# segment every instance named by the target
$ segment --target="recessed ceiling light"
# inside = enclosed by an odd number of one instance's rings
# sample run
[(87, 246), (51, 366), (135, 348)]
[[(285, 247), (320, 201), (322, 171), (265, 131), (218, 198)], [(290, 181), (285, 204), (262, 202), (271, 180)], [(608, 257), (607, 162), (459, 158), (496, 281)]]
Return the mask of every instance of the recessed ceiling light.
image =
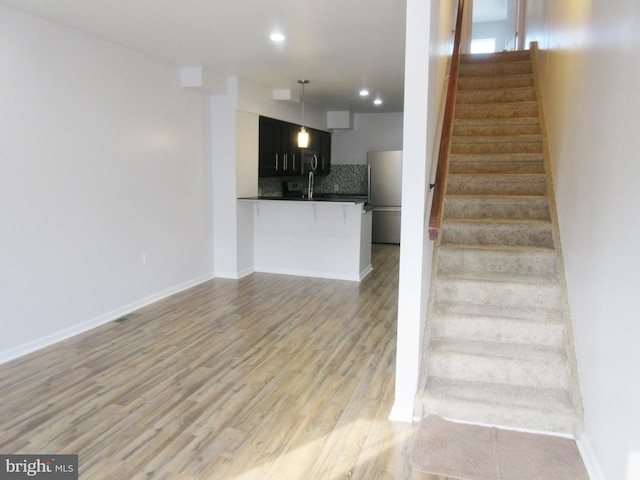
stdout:
[(376, 98), (373, 103), (376, 105), (381, 105), (383, 103), (381, 99), (380, 98)]
[(270, 39), (274, 42), (282, 42), (285, 40), (285, 36), (281, 33), (274, 33), (270, 35)]
[(368, 89), (364, 88), (360, 90), (359, 94), (364, 97), (368, 96), (370, 92), (369, 91)]

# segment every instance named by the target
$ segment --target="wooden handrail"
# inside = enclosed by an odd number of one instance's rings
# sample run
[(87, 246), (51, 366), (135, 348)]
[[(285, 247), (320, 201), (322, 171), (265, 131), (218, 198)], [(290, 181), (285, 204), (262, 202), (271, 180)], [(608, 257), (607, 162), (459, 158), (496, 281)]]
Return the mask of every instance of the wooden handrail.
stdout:
[(459, 0), (454, 37), (454, 43), (447, 88), (446, 100), (436, 173), (429, 224), (429, 239), (434, 240), (437, 238), (440, 228), (442, 213), (446, 176), (448, 168), (448, 159), (452, 133), (454, 112), (457, 89), (458, 73), (460, 58), (461, 39), (463, 26), (464, 4), (464, 0)]

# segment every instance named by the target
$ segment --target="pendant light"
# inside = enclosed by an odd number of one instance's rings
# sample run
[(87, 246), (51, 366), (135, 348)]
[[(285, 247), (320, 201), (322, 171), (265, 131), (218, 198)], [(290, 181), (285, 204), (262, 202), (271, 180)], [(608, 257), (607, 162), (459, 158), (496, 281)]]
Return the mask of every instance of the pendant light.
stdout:
[(304, 114), (305, 110), (304, 103), (304, 89), (305, 85), (309, 83), (309, 80), (302, 79), (297, 82), (302, 85), (302, 95), (301, 99), (302, 109), (302, 125), (297, 137), (298, 143), (298, 148), (307, 148), (309, 144), (309, 134), (306, 130), (304, 125), (305, 121)]

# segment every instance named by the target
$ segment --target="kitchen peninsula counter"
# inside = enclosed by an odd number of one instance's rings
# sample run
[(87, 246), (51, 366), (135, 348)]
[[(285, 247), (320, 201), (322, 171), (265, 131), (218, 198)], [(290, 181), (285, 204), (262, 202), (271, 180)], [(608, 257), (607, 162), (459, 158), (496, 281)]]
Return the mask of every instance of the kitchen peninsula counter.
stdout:
[(253, 202), (253, 237), (254, 271), (344, 280), (361, 281), (371, 270), (371, 212), (366, 204), (366, 197), (330, 195), (315, 197), (311, 199), (300, 197), (261, 197), (239, 198), (239, 202)]

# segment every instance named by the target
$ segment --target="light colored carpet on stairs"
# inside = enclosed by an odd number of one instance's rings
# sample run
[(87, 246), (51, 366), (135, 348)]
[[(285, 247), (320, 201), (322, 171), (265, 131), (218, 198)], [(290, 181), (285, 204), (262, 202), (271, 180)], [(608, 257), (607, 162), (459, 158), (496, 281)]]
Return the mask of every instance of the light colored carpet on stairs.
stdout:
[(411, 460), (412, 467), (422, 472), (454, 479), (474, 480), (589, 480), (588, 475), (575, 442), (568, 438), (515, 431), (448, 421), (436, 416), (429, 416), (421, 419), (416, 433)]
[(544, 120), (536, 71), (535, 51), (462, 56), (443, 206), (441, 227), (434, 249), (428, 311), (425, 321), (419, 386), (413, 414), (418, 418), (429, 415), (498, 427), (578, 436), (583, 428), (581, 402), (548, 150)]

